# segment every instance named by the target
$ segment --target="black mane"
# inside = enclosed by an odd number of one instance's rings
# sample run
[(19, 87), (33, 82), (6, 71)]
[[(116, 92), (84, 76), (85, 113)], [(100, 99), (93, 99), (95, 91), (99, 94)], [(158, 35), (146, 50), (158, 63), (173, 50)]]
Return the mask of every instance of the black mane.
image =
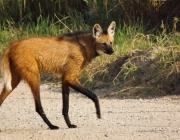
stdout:
[[(91, 31), (76, 31), (72, 33), (66, 33), (60, 36), (59, 35), (59, 39), (68, 38), (72, 38), (76, 37), (80, 35), (85, 35), (91, 33)], [(108, 34), (106, 30), (102, 32), (104, 33), (102, 34)]]
[(67, 33), (60, 36), (59, 38), (69, 38), (78, 37), (76, 36), (92, 33), (89, 31), (76, 31), (72, 33)]

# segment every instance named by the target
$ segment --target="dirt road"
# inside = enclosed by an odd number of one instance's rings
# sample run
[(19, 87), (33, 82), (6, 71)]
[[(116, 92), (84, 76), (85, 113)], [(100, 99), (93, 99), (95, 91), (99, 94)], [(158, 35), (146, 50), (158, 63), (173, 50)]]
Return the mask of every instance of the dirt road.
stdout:
[[(5, 101), (0, 108), (0, 140), (74, 140), (144, 140), (180, 140), (180, 96), (171, 96), (155, 99), (127, 99), (123, 100), (113, 99), (106, 99), (100, 98), (100, 102), (102, 114), (102, 119), (97, 119), (96, 117), (94, 105), (92, 101), (79, 94), (72, 93), (70, 96), (70, 112), (69, 112), (71, 121), (79, 127), (75, 129), (69, 129), (66, 125), (61, 112), (62, 110), (62, 106), (61, 91), (53, 88), (45, 84), (41, 86), (41, 93), (42, 103), (47, 116), (52, 123), (61, 127), (57, 130), (49, 130), (47, 126), (35, 111), (34, 106), (34, 102), (28, 86), (23, 81)], [(0, 89), (2, 89), (2, 82), (0, 82)]]

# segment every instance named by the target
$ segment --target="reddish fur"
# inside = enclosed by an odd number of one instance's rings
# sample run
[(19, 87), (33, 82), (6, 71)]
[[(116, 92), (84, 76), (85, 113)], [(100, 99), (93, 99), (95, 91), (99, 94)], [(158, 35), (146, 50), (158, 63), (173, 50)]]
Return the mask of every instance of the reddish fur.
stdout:
[[(90, 61), (98, 55), (96, 50), (101, 48), (99, 44), (102, 42), (114, 42), (113, 36), (107, 34), (103, 34), (102, 36), (97, 39), (94, 38), (92, 33), (81, 33), (70, 36), (52, 37), (42, 37), (30, 38), (18, 41), (11, 43), (5, 51), (1, 61), (2, 71), (6, 78), (5, 82), (11, 81), (12, 90), (8, 89), (4, 86), (0, 96), (0, 106), (2, 103), (11, 92), (19, 83), (22, 78), (26, 80), (30, 87), (32, 91), (35, 101), (37, 111), (40, 115), (44, 114), (41, 106), (40, 99), (40, 73), (41, 71), (58, 73), (62, 75), (62, 82), (64, 94), (64, 99), (68, 103), (69, 86), (73, 87), (78, 90), (84, 92), (88, 95), (88, 97), (94, 100), (95, 99), (89, 91), (84, 90), (78, 80), (79, 75), (81, 74), (84, 68)], [(46, 120), (45, 121), (52, 129), (56, 129), (52, 124), (47, 121), (45, 117), (42, 118)], [(67, 125), (68, 123), (70, 128), (75, 126), (70, 125), (69, 119), (66, 115)], [(68, 111), (68, 107), (65, 107), (65, 115)]]
[[(56, 73), (61, 74), (64, 79), (62, 80), (71, 81), (76, 81), (83, 69), (92, 59), (96, 57), (95, 48), (94, 49), (92, 34), (89, 33), (85, 36), (79, 35), (79, 42), (75, 38), (67, 37), (58, 38), (60, 37), (46, 37), (30, 38), (18, 41), (11, 43), (4, 53), (5, 54), (2, 59), (2, 61), (6, 59), (10, 61), (10, 67), (11, 71), (20, 77), (24, 79), (29, 83), (34, 82), (37, 88), (40, 84), (40, 71), (52, 72)], [(13, 77), (12, 81), (17, 82), (19, 81), (16, 81)], [(9, 68), (6, 66), (4, 71)], [(86, 46), (81, 46), (83, 44)]]

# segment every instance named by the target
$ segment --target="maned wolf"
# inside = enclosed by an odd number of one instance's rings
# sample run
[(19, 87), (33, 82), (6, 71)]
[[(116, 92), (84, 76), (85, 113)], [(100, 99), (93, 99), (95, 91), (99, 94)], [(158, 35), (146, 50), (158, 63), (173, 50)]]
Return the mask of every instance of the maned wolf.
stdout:
[(41, 116), (44, 121), (49, 127), (51, 129), (58, 129), (59, 127), (52, 125), (46, 116), (44, 112), (41, 104), (40, 95), (40, 73), (41, 71), (58, 73), (62, 75), (62, 88), (63, 108), (62, 112), (65, 120), (69, 128), (76, 128), (76, 125), (71, 124), (68, 113), (69, 107), (69, 93), (70, 87), (81, 93), (85, 95), (92, 100), (95, 104), (97, 117), (101, 118), (100, 108), (98, 99), (96, 95), (90, 91), (82, 87), (82, 86), (78, 80), (79, 76), (86, 65), (91, 62), (92, 59), (102, 54), (112, 54), (114, 51), (112, 47), (114, 39), (114, 36), (116, 24), (114, 21), (108, 27), (107, 31), (103, 31), (99, 24), (95, 24), (93, 28), (92, 32), (77, 32), (63, 35), (59, 37), (41, 37), (29, 38), (21, 40), (11, 43), (2, 56), (1, 65), (1, 70), (3, 77), (5, 83), (2, 91), (0, 97), (0, 105), (19, 83), (22, 78), (27, 82), (31, 89), (34, 99), (36, 112)]

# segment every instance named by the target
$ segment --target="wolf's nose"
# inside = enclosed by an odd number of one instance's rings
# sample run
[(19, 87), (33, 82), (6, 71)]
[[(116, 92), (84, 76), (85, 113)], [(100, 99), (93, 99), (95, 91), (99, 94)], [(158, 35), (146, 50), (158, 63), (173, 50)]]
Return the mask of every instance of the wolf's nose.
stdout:
[(111, 47), (108, 52), (108, 54), (112, 54), (114, 51)]

